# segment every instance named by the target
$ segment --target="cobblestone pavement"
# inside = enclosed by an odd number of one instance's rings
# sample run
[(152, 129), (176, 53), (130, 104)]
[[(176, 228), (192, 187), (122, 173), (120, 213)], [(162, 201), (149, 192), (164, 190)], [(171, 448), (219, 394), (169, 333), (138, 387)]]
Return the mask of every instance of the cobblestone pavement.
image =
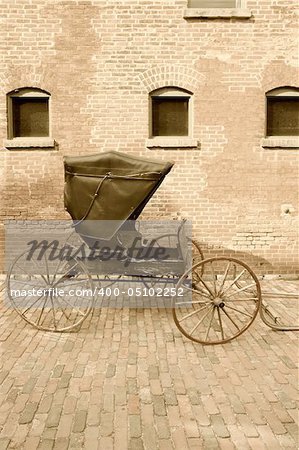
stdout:
[[(296, 449), (297, 415), (296, 403), (297, 375), (297, 336), (295, 332), (274, 332), (258, 318), (246, 333), (226, 345), (203, 347), (185, 339), (176, 328), (169, 310), (104, 309), (95, 311), (86, 321), (78, 333), (54, 334), (38, 331), (29, 326), (13, 311), (2, 304), (1, 311), (0, 346), (2, 355), (0, 375), (1, 391), (0, 427), (1, 431), (0, 449), (12, 448), (31, 450), (76, 448), (110, 450), (232, 449)], [(292, 301), (284, 308), (293, 321), (297, 310), (296, 302)], [(294, 290), (296, 282), (283, 282), (279, 285), (286, 290)]]

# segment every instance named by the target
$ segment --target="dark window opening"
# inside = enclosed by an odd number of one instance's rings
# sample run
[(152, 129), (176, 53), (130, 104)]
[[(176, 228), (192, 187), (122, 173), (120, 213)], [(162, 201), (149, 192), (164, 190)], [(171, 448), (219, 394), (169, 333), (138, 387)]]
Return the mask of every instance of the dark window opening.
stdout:
[(13, 137), (44, 137), (49, 136), (49, 117), (48, 98), (12, 97), (13, 134)]
[(183, 97), (152, 97), (152, 136), (188, 136), (188, 118), (189, 98)]
[(267, 136), (299, 136), (299, 97), (280, 97), (267, 97)]

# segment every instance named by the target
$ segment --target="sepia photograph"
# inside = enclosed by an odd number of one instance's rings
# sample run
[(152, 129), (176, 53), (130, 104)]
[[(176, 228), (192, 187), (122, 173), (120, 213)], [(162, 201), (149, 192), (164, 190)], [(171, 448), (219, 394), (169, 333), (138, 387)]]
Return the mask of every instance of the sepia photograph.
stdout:
[(0, 450), (298, 450), (299, 229), (299, 40), (299, 0), (0, 0)]

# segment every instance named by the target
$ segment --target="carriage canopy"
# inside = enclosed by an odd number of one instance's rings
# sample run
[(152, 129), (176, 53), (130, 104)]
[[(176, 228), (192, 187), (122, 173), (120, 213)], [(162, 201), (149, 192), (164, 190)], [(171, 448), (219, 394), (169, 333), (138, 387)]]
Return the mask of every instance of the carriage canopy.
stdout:
[[(77, 232), (83, 236), (89, 236), (107, 240), (111, 239), (126, 220), (136, 220), (145, 206), (173, 166), (172, 162), (157, 161), (134, 157), (118, 152), (112, 151), (87, 156), (65, 157), (64, 161), (65, 175), (65, 183), (64, 200), (66, 209), (72, 217)], [(108, 227), (101, 226), (96, 228), (96, 233), (91, 221), (111, 221)]]

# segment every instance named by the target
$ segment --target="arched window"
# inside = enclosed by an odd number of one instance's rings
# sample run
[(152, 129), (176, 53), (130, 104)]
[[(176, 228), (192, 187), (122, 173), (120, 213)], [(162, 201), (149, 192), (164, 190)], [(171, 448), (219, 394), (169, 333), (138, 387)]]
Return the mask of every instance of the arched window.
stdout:
[(193, 96), (191, 92), (177, 87), (166, 87), (150, 92), (150, 129), (149, 131), (150, 137), (168, 136), (192, 136), (192, 118), (193, 114), (192, 110), (193, 104), (192, 100)]
[(266, 96), (267, 119), (266, 136), (299, 136), (299, 88), (293, 87), (280, 87), (267, 92)]
[(20, 138), (49, 137), (50, 135), (50, 129), (49, 110), (50, 94), (43, 90), (36, 88), (19, 88), (21, 89), (16, 89), (7, 95), (8, 119), (8, 139)]

